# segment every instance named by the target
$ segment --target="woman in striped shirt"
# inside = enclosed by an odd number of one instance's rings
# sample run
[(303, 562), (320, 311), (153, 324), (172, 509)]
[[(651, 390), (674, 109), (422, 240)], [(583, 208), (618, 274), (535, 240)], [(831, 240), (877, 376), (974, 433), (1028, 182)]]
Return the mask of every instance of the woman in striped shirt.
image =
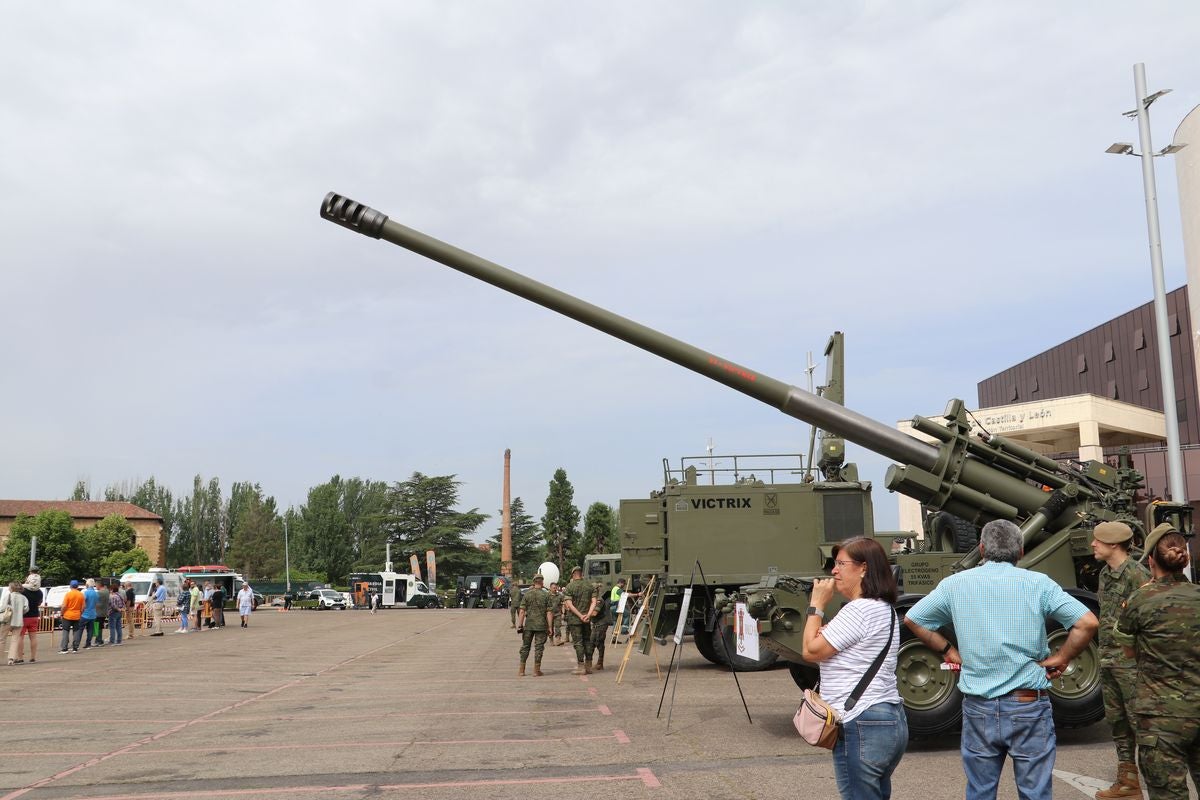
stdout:
[[(897, 690), (895, 673), (900, 639), (898, 620), (893, 608), (897, 598), (897, 583), (882, 546), (872, 538), (854, 537), (833, 548), (833, 578), (815, 581), (803, 636), (803, 657), (820, 665), (821, 697), (841, 713), (842, 733), (832, 753), (839, 792), (844, 800), (887, 800), (891, 795), (891, 776), (905, 751), (908, 737), (907, 719)], [(856, 703), (846, 710), (846, 700), (886, 646), (884, 660)], [(826, 623), (824, 613), (836, 589), (848, 602)]]

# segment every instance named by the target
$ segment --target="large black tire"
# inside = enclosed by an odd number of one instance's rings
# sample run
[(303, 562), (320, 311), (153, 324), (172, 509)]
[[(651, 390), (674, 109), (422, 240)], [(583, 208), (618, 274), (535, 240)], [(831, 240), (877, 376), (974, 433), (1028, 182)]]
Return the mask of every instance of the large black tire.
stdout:
[(788, 662), (789, 671), (793, 680), (802, 691), (806, 689), (814, 689), (819, 682), (820, 676), (819, 668), (805, 663)]
[[(961, 706), (962, 696), (958, 688), (958, 672), (940, 669), (944, 658), (927, 647), (907, 629), (906, 625), (900, 624), (900, 645), (897, 664), (897, 688), (904, 702), (910, 736), (914, 738), (934, 736), (958, 730), (961, 725)], [(952, 627), (938, 631), (952, 641), (956, 641)], [(897, 607), (897, 613), (903, 614), (907, 609)]]
[[(1088, 726), (1104, 718), (1104, 708), (1100, 675), (1100, 659), (1095, 637), (1082, 652), (1073, 659), (1063, 674), (1051, 682), (1051, 701), (1056, 727), (1075, 728)], [(1052, 654), (1058, 650), (1066, 640), (1069, 632), (1053, 619), (1046, 619), (1048, 645)], [(1092, 602), (1085, 602), (1094, 613), (1098, 614), (1098, 608)]]
[(952, 545), (952, 552), (965, 553), (975, 548), (979, 541), (979, 530), (975, 525), (964, 519), (943, 511), (934, 515), (931, 521), (931, 529), (934, 535), (934, 540), (943, 546)]
[(718, 659), (719, 664), (730, 667), (737, 672), (753, 672), (762, 671), (772, 668), (778, 660), (778, 655), (766, 647), (764, 638), (759, 639), (759, 656), (757, 660), (737, 655), (736, 650), (736, 638), (732, 624), (726, 624), (726, 617), (722, 616), (718, 621), (717, 627), (724, 641), (724, 648), (714, 632), (713, 639), (714, 653)]
[(717, 647), (720, 647), (714, 640), (712, 633), (706, 630), (702, 624), (695, 624), (693, 627), (693, 640), (696, 647), (701, 656), (711, 663), (721, 666), (725, 666), (717, 655)]

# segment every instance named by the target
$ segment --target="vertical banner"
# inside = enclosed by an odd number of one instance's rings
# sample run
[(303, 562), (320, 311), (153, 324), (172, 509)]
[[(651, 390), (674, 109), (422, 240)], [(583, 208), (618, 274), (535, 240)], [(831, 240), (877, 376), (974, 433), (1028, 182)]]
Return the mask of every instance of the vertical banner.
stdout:
[(759, 647), (758, 622), (749, 614), (745, 603), (735, 603), (734, 625), (736, 641), (736, 654), (757, 661), (759, 657)]
[(685, 588), (679, 612), (679, 616), (676, 629), (674, 635), (674, 641), (676, 645), (682, 645), (685, 627), (688, 617), (693, 587), (689, 586)]
[(426, 551), (426, 562), (427, 584), (430, 589), (436, 589), (437, 580), (435, 551), (431, 549)]
[(416, 554), (410, 554), (410, 563), (411, 573), (419, 580), (421, 580), (421, 573), (418, 558)]

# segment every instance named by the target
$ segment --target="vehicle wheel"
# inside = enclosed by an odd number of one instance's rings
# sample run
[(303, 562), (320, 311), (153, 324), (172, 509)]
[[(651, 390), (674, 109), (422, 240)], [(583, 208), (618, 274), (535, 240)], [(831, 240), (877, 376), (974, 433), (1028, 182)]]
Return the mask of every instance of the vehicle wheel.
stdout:
[(820, 676), (819, 668), (808, 664), (792, 662), (788, 662), (788, 666), (792, 679), (801, 690), (810, 689), (814, 689), (819, 682)]
[(728, 666), (739, 672), (753, 672), (766, 670), (774, 666), (778, 659), (778, 655), (766, 647), (764, 638), (759, 639), (759, 659), (755, 660), (744, 656), (739, 656), (736, 652), (736, 639), (732, 624), (726, 624), (726, 617), (722, 616), (718, 622), (718, 627), (725, 644), (724, 649), (714, 634), (713, 639), (714, 653), (718, 659), (717, 663)]
[(942, 543), (942, 547), (952, 544), (954, 553), (966, 553), (978, 546), (979, 532), (975, 525), (966, 520), (943, 511), (934, 515), (931, 525), (934, 541)]
[(712, 633), (706, 630), (702, 624), (695, 624), (692, 629), (693, 635), (693, 640), (697, 649), (701, 656), (711, 663), (722, 666), (724, 666), (723, 662), (718, 658), (716, 650), (719, 645), (715, 642)]
[[(1051, 682), (1050, 695), (1056, 725), (1065, 728), (1074, 728), (1088, 726), (1104, 718), (1104, 708), (1100, 675), (1100, 660), (1098, 648), (1094, 638), (1086, 648), (1072, 661), (1062, 675)], [(1057, 652), (1065, 642), (1069, 632), (1054, 620), (1046, 619), (1047, 641), (1051, 654)]]
[[(933, 736), (957, 730), (961, 724), (961, 694), (958, 688), (958, 672), (941, 669), (942, 657), (929, 648), (901, 623), (900, 630), (900, 643), (897, 665), (897, 689), (904, 703), (911, 737)], [(946, 627), (939, 631), (951, 641), (956, 641), (953, 630)], [(906, 609), (897, 609), (898, 614)]]

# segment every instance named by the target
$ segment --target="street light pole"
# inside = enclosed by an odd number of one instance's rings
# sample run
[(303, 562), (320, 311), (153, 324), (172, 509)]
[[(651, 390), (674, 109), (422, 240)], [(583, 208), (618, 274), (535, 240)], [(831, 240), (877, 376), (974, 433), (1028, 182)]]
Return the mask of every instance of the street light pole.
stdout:
[(1187, 503), (1189, 499), (1184, 474), (1179, 433), (1176, 397), (1168, 323), (1155, 176), (1148, 107), (1161, 93), (1152, 98), (1147, 97), (1144, 63), (1136, 63), (1134, 67), (1136, 102), (1136, 117), (1138, 121), (1146, 212), (1154, 294), (1153, 300), (1166, 429), (1167, 448), (1168, 484), (1172, 502)]
[(283, 521), (283, 525), (285, 538), (285, 571), (286, 591), (289, 595), (291, 593), (290, 576), (290, 565), (288, 539), (288, 527), (287, 518), (285, 517)]

